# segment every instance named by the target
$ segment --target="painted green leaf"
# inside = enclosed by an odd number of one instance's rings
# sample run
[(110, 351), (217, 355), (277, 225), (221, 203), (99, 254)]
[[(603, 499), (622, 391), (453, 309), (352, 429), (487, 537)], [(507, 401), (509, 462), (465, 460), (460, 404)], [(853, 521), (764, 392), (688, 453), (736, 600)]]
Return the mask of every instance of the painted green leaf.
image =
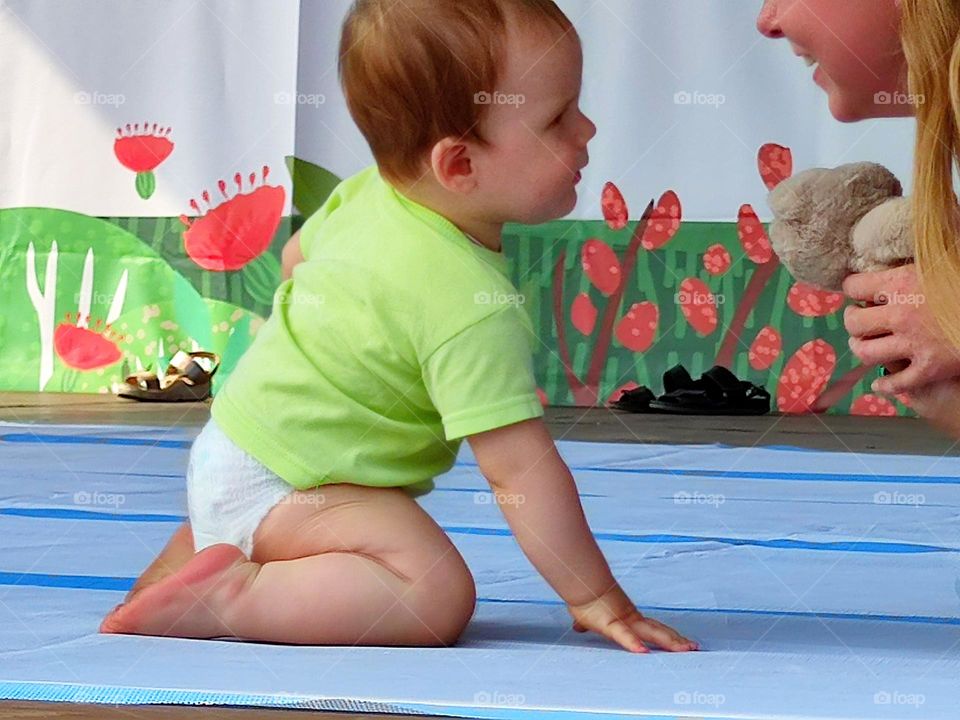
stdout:
[(246, 265), (241, 272), (243, 277), (244, 288), (257, 302), (268, 306), (272, 305), (274, 294), (280, 283), (281, 269), (280, 263), (274, 255), (265, 253)]
[(304, 217), (309, 217), (320, 208), (341, 181), (339, 177), (324, 168), (293, 156), (287, 156), (286, 161), (293, 183), (293, 202), (295, 206)]
[(144, 199), (148, 199), (154, 194), (156, 185), (155, 174), (151, 171), (137, 173), (136, 178), (136, 188), (140, 197)]

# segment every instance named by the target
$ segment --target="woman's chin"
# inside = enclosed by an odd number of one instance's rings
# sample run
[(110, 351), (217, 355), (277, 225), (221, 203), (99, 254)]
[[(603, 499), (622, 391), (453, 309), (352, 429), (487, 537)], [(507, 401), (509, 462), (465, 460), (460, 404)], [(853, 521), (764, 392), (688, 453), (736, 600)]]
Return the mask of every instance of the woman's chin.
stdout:
[(841, 91), (835, 88), (829, 91), (829, 108), (832, 115), (837, 121), (844, 123), (854, 123), (864, 120), (884, 116), (879, 112), (881, 107), (871, 102), (855, 102)]
[(853, 123), (870, 119), (905, 117), (915, 116), (915, 108), (901, 100), (906, 94), (881, 91), (869, 96), (864, 96), (860, 93), (854, 93), (846, 92), (835, 85), (829, 84), (823, 89), (827, 92), (830, 112), (837, 121), (845, 123)]
[(855, 123), (871, 117), (861, 112), (856, 112), (848, 106), (841, 104), (835, 103), (831, 101), (830, 106), (831, 113), (836, 120), (842, 123)]

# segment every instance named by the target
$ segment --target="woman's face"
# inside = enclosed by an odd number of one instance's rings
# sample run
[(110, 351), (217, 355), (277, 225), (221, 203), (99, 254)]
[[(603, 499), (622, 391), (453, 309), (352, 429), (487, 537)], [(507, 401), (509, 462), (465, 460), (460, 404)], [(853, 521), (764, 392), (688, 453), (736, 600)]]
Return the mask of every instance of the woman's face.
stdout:
[(786, 38), (797, 55), (816, 66), (814, 81), (828, 93), (831, 112), (839, 121), (852, 122), (869, 118), (910, 116), (914, 114), (913, 99), (907, 95), (907, 67), (900, 39), (901, 0), (765, 0), (757, 22), (759, 31), (768, 38)]

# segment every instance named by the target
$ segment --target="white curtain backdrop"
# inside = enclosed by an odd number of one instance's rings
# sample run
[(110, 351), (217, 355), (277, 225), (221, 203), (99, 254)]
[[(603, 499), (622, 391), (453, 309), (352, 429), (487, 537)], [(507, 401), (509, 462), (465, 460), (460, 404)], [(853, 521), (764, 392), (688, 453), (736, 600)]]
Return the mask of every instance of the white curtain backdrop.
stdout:
[[(0, 207), (50, 206), (97, 216), (174, 216), (191, 211), (188, 203), (206, 188), (215, 193), (218, 179), (231, 180), (238, 170), (244, 177), (268, 164), (276, 180), (289, 185), (283, 159), (294, 150), (295, 117), (292, 101), (296, 88), (299, 1), (289, 0), (0, 0)], [(146, 202), (137, 195), (131, 171), (121, 166), (112, 153), (117, 127), (144, 122), (170, 127), (175, 150), (156, 171), (156, 193)]]
[[(344, 105), (337, 78), (337, 39), (350, 0), (165, 0), (159, 3), (124, 0), (0, 0), (0, 207), (48, 206), (100, 216), (173, 216), (189, 211), (188, 200), (238, 171), (248, 173), (270, 164), (275, 180), (288, 183), (282, 160), (293, 152), (346, 177), (372, 160)], [(765, 189), (758, 179), (755, 152), (766, 141), (791, 146), (797, 168), (870, 159), (887, 164), (909, 185), (913, 127), (911, 120), (882, 120), (843, 126), (828, 114), (826, 98), (785, 42), (766, 41), (753, 27), (761, 0), (558, 0), (582, 35), (585, 52), (584, 109), (599, 125), (575, 218), (599, 218), (598, 193), (606, 181), (616, 181), (630, 203), (639, 206), (669, 188), (681, 195), (686, 220), (732, 221), (741, 203), (751, 203), (766, 220)], [(145, 121), (171, 127), (176, 150), (158, 170), (156, 194), (146, 203), (136, 194), (131, 174), (111, 156), (116, 126)]]
[[(743, 203), (752, 203), (763, 219), (768, 219), (765, 188), (758, 178), (756, 155), (760, 145), (773, 141), (792, 148), (797, 168), (870, 160), (887, 164), (909, 187), (913, 137), (913, 120), (882, 120), (843, 125), (830, 116), (825, 95), (812, 81), (812, 73), (784, 42), (767, 41), (754, 27), (761, 0), (557, 0), (582, 35), (585, 57), (583, 108), (599, 127), (591, 148), (592, 163), (585, 173), (576, 219), (599, 218), (599, 193), (606, 181), (615, 181), (629, 201), (638, 206), (672, 188), (683, 200), (685, 220), (732, 221)], [(351, 0), (304, 0), (301, 13), (300, 92), (327, 97), (325, 105), (301, 106), (297, 128), (298, 153), (345, 176), (371, 160), (341, 101), (335, 72), (338, 29)], [(679, 100), (717, 96), (714, 104), (677, 104)]]

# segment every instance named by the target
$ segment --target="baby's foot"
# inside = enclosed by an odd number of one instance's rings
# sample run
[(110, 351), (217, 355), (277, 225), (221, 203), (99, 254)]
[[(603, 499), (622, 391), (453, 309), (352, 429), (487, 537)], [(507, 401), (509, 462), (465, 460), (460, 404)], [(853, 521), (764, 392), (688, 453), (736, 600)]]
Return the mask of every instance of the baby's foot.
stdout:
[(99, 632), (195, 638), (207, 638), (233, 635), (222, 619), (223, 612), (246, 586), (259, 567), (248, 561), (244, 553), (234, 545), (218, 544), (199, 552), (177, 572), (137, 592), (129, 601), (118, 606), (102, 622)]
[(182, 569), (195, 556), (192, 532), (189, 523), (181, 525), (158, 556), (136, 581), (134, 585), (124, 598), (124, 603), (128, 603), (136, 594)]

